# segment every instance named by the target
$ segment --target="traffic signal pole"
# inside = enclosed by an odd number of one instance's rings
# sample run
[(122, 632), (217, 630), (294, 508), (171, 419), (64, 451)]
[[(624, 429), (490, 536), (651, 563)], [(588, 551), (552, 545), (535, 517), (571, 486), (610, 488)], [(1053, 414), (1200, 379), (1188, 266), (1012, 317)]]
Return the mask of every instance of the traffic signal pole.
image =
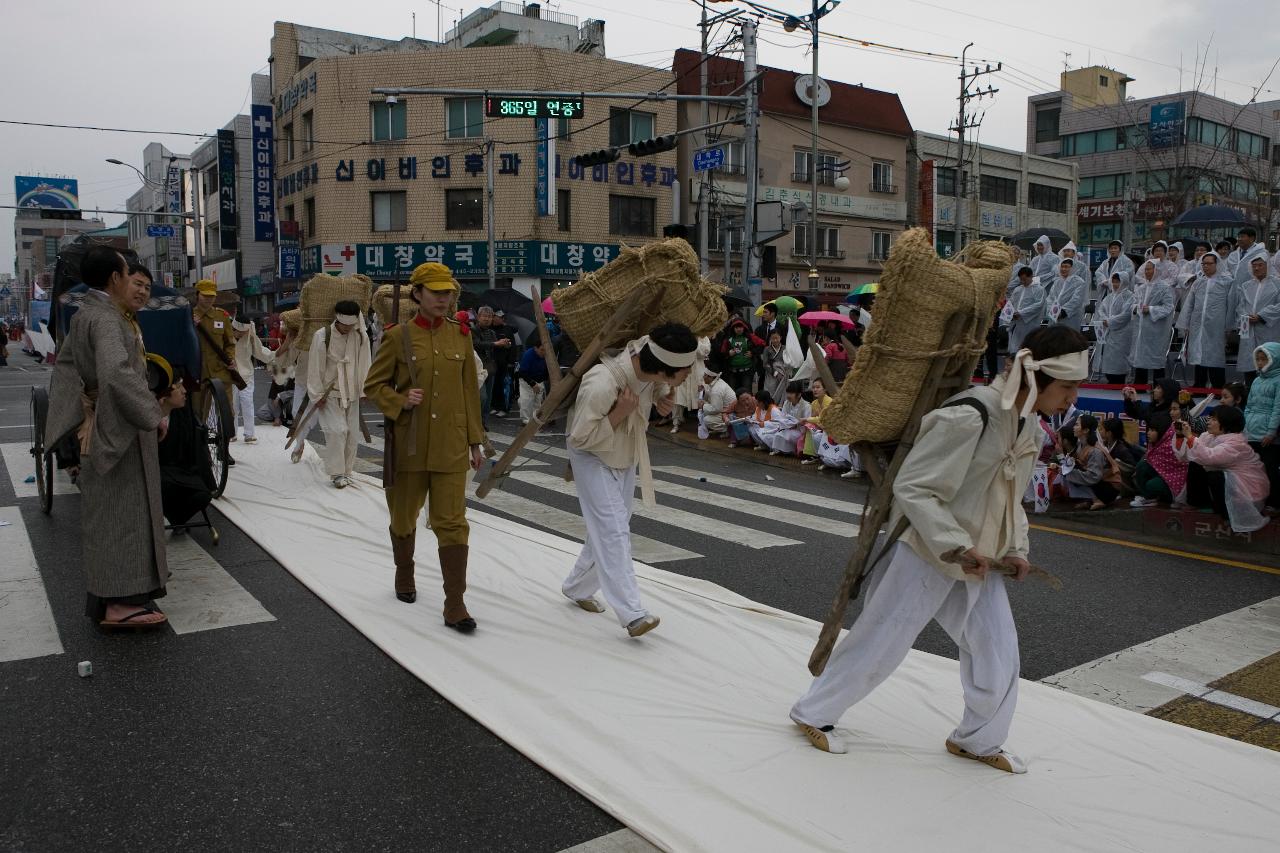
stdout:
[(757, 102), (759, 87), (757, 77), (757, 22), (749, 17), (741, 22), (741, 32), (744, 51), (744, 83), (746, 90), (744, 164), (746, 171), (746, 189), (744, 201), (744, 222), (743, 282), (755, 306), (762, 303), (762, 283), (759, 279), (759, 249), (756, 242), (755, 212), (758, 189), (758, 131), (759, 111)]

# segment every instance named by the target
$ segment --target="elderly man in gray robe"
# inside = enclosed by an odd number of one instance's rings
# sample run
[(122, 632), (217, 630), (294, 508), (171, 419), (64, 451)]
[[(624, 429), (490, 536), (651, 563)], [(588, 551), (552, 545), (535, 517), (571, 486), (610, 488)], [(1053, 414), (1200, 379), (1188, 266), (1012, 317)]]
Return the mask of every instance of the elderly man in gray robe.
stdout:
[(1252, 277), (1239, 288), (1238, 313), (1240, 340), (1236, 369), (1244, 375), (1247, 384), (1251, 385), (1257, 374), (1253, 353), (1256, 348), (1267, 342), (1280, 342), (1280, 281), (1270, 274), (1267, 258), (1255, 253), (1250, 262)]
[(164, 623), (167, 617), (149, 604), (164, 594), (169, 572), (166, 559), (157, 440), (167, 431), (168, 399), (161, 403), (149, 387), (143, 341), (134, 316), (149, 300), (151, 284), (142, 277), (130, 277), (126, 260), (110, 246), (93, 246), (81, 261), (81, 278), (90, 289), (70, 324), (69, 331), (59, 350), (49, 389), (50, 405), (45, 437), (48, 446), (74, 434), (82, 453), (80, 474), (82, 547), (87, 593), (86, 614), (107, 629), (154, 628)]
[(1065, 258), (1060, 262), (1059, 271), (1048, 294), (1050, 304), (1048, 316), (1051, 324), (1064, 325), (1079, 331), (1083, 325), (1087, 285), (1087, 279), (1080, 276), (1073, 267), (1070, 258)]
[(1145, 385), (1164, 377), (1165, 373), (1176, 303), (1173, 289), (1164, 281), (1157, 277), (1155, 261), (1148, 260), (1140, 267), (1138, 282), (1134, 288), (1133, 311), (1135, 322), (1132, 353), (1130, 361), (1134, 369), (1134, 384)]
[(1178, 321), (1178, 326), (1184, 333), (1183, 359), (1194, 368), (1194, 387), (1222, 388), (1226, 381), (1226, 340), (1228, 331), (1237, 328), (1239, 288), (1225, 275), (1218, 271), (1218, 257), (1211, 252), (1202, 258), (1202, 276), (1192, 287), (1185, 300)]

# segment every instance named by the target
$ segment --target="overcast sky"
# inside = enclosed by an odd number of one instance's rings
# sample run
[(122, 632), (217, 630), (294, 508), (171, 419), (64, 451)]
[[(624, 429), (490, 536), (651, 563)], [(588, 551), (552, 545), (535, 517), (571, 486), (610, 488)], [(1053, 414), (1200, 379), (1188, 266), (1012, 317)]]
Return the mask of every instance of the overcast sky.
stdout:
[[(419, 38), (436, 38), (436, 5), (405, 0), (363, 0), (357, 3), (328, 0), (220, 0), (216, 3), (126, 0), (107, 6), (82, 0), (43, 0), (37, 3), (5, 4), (5, 49), (0, 55), (0, 119), (208, 133), (247, 108), (249, 74), (265, 70), (274, 19), (390, 38), (409, 36), (415, 10)], [(1025, 147), (1025, 98), (1034, 92), (1055, 90), (1062, 65), (1108, 64), (1135, 78), (1129, 94), (1143, 98), (1174, 91), (1191, 87), (1197, 51), (1208, 58), (1201, 90), (1212, 91), (1215, 65), (1218, 96), (1246, 101), (1280, 56), (1280, 4), (1268, 0), (1237, 16), (1209, 15), (1203, 2), (1168, 0), (1159, 4), (1081, 0), (1066, 5), (1016, 0), (895, 0), (889, 3), (847, 0), (821, 22), (824, 31), (917, 50), (955, 56), (971, 40), (970, 59), (1004, 63), (1009, 73), (983, 79), (1002, 91), (980, 103), (986, 110), (980, 141), (1021, 150)], [(155, 139), (184, 154), (198, 143), (194, 138), (0, 125), (0, 203), (13, 204), (13, 174), (58, 174), (79, 179), (81, 207), (119, 210), (140, 184), (132, 171), (103, 162), (108, 156), (139, 164), (143, 146)], [(819, 51), (822, 76), (899, 93), (914, 128), (943, 134), (955, 118), (958, 68), (954, 61), (937, 61), (826, 42)], [(697, 48), (699, 9), (693, 0), (566, 0), (543, 8), (606, 21), (606, 46), (609, 57), (667, 68), (676, 47)], [(808, 70), (807, 39), (767, 24), (761, 33), (761, 62), (775, 67)], [(0, 210), (0, 271), (13, 271), (12, 210)], [(444, 29), (479, 5), (451, 0), (443, 6)], [(1280, 99), (1280, 74), (1274, 74), (1258, 100)], [(802, 13), (810, 6), (802, 0), (773, 0), (777, 8)]]

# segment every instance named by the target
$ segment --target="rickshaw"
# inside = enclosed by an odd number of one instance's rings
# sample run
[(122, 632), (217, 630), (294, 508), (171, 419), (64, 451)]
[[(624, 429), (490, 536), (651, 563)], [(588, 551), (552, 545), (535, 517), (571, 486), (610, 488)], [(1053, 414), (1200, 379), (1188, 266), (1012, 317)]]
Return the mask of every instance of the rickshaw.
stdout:
[[(199, 468), (207, 465), (211, 478), (211, 500), (217, 499), (225, 489), (230, 461), (229, 440), (234, 433), (234, 423), (224, 384), (215, 378), (208, 381), (212, 404), (206, 419), (194, 412), (193, 391), (200, 386), (200, 350), (192, 320), (190, 302), (175, 289), (153, 283), (150, 300), (137, 316), (146, 350), (164, 357), (188, 389), (188, 408), (192, 410), (202, 438), (200, 458), (190, 460), (189, 464)], [(52, 510), (55, 472), (79, 465), (78, 450), (73, 436), (53, 446), (46, 445), (45, 434), (49, 402), (47, 388), (33, 385), (31, 395), (31, 446), (37, 491), (42, 511), (48, 515)], [(79, 260), (88, 245), (73, 246), (59, 254), (53, 298), (52, 331), (59, 345), (67, 335), (72, 317), (87, 294), (88, 287), (78, 281)], [(167, 530), (182, 532), (194, 527), (208, 527), (213, 544), (218, 544), (219, 534), (210, 522), (206, 505), (198, 510), (201, 520), (166, 525)], [(129, 257), (133, 254), (123, 250), (122, 255)]]

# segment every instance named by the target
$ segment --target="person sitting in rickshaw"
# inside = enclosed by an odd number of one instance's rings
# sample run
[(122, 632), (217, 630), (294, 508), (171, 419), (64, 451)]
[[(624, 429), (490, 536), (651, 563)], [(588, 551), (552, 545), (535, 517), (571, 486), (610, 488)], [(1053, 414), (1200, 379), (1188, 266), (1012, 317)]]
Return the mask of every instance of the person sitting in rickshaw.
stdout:
[(168, 429), (158, 446), (161, 481), (161, 500), (164, 516), (171, 525), (183, 525), (211, 502), (216, 485), (209, 458), (206, 433), (196, 418), (193, 408), (187, 405), (187, 391), (181, 379), (176, 378), (172, 368), (163, 357), (150, 352), (147, 356), (148, 383), (158, 402), (169, 404)]

